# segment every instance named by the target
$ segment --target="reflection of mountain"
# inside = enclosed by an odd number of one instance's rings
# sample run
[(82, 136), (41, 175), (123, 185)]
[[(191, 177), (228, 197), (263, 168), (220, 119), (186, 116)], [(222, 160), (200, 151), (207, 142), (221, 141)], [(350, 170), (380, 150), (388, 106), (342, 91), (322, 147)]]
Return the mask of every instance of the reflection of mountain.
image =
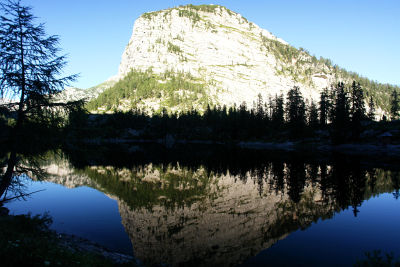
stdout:
[[(119, 206), (123, 224), (131, 239), (134, 247), (135, 255), (147, 263), (168, 263), (173, 265), (186, 264), (204, 266), (227, 266), (234, 265), (270, 246), (290, 232), (280, 223), (289, 221), (298, 227), (307, 226), (314, 220), (331, 212), (329, 208), (320, 202), (313, 202), (321, 198), (310, 189), (307, 192), (311, 199), (302, 201), (294, 207), (289, 214), (285, 213), (285, 203), (289, 202), (286, 194), (281, 195), (271, 194), (260, 195), (256, 185), (250, 179), (245, 182), (235, 181), (235, 177), (228, 175), (214, 178), (216, 182), (213, 191), (215, 195), (194, 203), (190, 206), (171, 211), (162, 206), (155, 206), (151, 211), (145, 208), (133, 211), (125, 202), (120, 202)], [(309, 210), (305, 210), (301, 207), (311, 205)], [(302, 215), (308, 216), (305, 220)]]
[(364, 199), (376, 193), (392, 191), (394, 187), (398, 188), (398, 175), (378, 169), (364, 170), (357, 163), (346, 164), (318, 165), (306, 164), (300, 161), (278, 162), (268, 162), (247, 170), (218, 172), (203, 166), (189, 168), (175, 164), (144, 164), (131, 167), (89, 166), (74, 169), (64, 160), (48, 164), (48, 171), (52, 173), (51, 181), (70, 186), (89, 185), (104, 192), (118, 200), (122, 222), (132, 242), (136, 257), (148, 264), (166, 263), (173, 265), (215, 265), (228, 266), (237, 264), (284, 238), (293, 231), (306, 228), (319, 219), (329, 218), (342, 209), (352, 205), (355, 212)]

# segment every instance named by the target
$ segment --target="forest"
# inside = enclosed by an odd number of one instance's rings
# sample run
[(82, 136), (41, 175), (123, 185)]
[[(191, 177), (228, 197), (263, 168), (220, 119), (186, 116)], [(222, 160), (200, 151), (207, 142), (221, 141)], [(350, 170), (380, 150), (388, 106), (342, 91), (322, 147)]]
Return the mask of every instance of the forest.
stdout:
[(391, 97), (391, 112), (389, 117), (384, 115), (378, 119), (375, 102), (372, 97), (367, 98), (361, 85), (355, 81), (349, 85), (338, 83), (322, 91), (319, 102), (307, 102), (302, 95), (300, 88), (295, 86), (288, 91), (287, 95), (278, 95), (265, 100), (259, 95), (250, 108), (244, 103), (238, 106), (226, 107), (207, 105), (203, 114), (193, 107), (185, 112), (172, 112), (163, 107), (160, 113), (155, 113), (150, 116), (141, 109), (132, 109), (127, 112), (115, 112), (108, 114), (90, 114), (84, 108), (70, 114), (69, 123), (67, 130), (73, 138), (91, 137), (114, 138), (123, 138), (133, 140), (153, 140), (169, 138), (173, 140), (196, 140), (227, 143), (233, 143), (241, 141), (263, 141), (282, 142), (290, 140), (299, 140), (316, 139), (335, 144), (371, 141), (380, 133), (387, 131), (393, 131), (393, 141), (398, 139), (399, 100), (397, 91), (393, 91)]

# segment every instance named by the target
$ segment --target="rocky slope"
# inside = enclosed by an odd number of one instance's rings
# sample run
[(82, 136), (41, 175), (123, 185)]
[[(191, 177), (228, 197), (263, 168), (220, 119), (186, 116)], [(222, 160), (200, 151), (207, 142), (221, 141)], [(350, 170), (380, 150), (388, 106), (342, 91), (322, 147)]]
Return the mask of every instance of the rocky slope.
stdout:
[[(113, 94), (109, 94), (92, 106), (91, 110), (105, 111), (113, 109), (126, 110), (137, 108), (160, 110), (164, 107), (174, 110), (189, 108), (178, 103), (187, 102), (201, 111), (208, 104), (229, 105), (245, 103), (250, 107), (260, 93), (264, 100), (271, 96), (286, 92), (295, 85), (300, 86), (303, 96), (307, 99), (318, 99), (320, 91), (338, 81), (350, 82), (354, 79), (361, 81), (368, 94), (372, 95), (380, 108), (388, 110), (388, 97), (392, 89), (396, 87), (376, 83), (340, 68), (327, 59), (311, 56), (304, 48), (296, 49), (266, 30), (259, 27), (238, 14), (218, 5), (204, 5), (198, 6), (188, 5), (144, 14), (136, 20), (131, 38), (123, 54), (116, 79), (125, 81), (108, 90), (125, 90), (125, 94), (119, 94), (111, 104), (105, 105), (104, 99), (109, 99)], [(127, 75), (132, 70), (142, 73), (148, 71), (147, 79), (154, 78), (159, 82), (151, 84), (152, 89), (159, 92), (149, 94), (147, 88), (144, 93), (137, 83), (130, 84)], [(189, 85), (182, 82), (173, 85), (173, 92), (166, 90), (164, 85), (178, 75), (182, 79), (187, 81)], [(197, 85), (203, 86), (204, 90), (192, 90)], [(142, 85), (146, 79), (140, 81)]]
[(290, 49), (286, 42), (276, 37), (269, 32), (248, 21), (240, 15), (233, 12), (223, 7), (215, 6), (202, 7), (188, 6), (144, 14), (135, 22), (131, 39), (123, 54), (118, 74), (120, 78), (125, 76), (132, 68), (144, 71), (150, 67), (156, 73), (162, 73), (169, 70), (180, 72), (190, 73), (208, 85), (210, 97), (218, 103), (230, 106), (234, 103), (239, 104), (243, 101), (250, 103), (256, 99), (259, 92), (265, 97), (286, 91), (303, 80), (306, 85), (302, 85), (304, 96), (318, 98), (318, 89), (328, 86), (335, 78), (331, 75), (325, 75), (329, 71), (323, 64), (311, 74), (297, 77), (288, 77), (278, 74), (284, 71), (287, 65), (295, 65), (299, 61), (312, 63), (312, 58), (304, 52), (296, 51), (298, 55), (289, 60), (275, 56), (275, 50), (284, 49)]

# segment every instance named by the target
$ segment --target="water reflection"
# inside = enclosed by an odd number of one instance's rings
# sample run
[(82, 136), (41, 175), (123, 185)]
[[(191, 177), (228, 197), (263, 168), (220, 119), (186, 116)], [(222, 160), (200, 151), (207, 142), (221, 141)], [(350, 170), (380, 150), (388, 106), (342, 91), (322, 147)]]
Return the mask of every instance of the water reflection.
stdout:
[[(297, 157), (299, 155), (275, 156), (267, 155), (261, 152), (219, 150), (215, 151), (205, 150), (189, 156), (191, 149), (185, 149), (169, 152), (148, 149), (134, 148), (127, 152), (110, 150), (83, 153), (71, 150), (60, 153), (51, 153), (35, 163), (48, 174), (46, 180), (70, 187), (85, 185), (98, 189), (117, 200), (123, 224), (132, 242), (135, 256), (147, 264), (195, 265), (199, 266), (212, 265), (230, 266), (239, 264), (248, 258), (269, 247), (298, 229), (305, 229), (318, 220), (331, 218), (336, 212), (350, 208), (356, 217), (359, 212), (359, 208), (367, 198), (385, 192), (393, 192), (395, 198), (399, 198), (400, 173), (392, 168), (377, 168), (353, 158), (335, 157), (329, 159)], [(35, 172), (29, 175), (36, 179)]]

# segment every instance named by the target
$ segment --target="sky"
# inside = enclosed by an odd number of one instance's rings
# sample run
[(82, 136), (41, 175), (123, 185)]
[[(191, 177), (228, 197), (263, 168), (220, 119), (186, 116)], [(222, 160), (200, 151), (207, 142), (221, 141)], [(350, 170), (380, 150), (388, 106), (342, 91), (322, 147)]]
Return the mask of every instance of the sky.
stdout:
[(131, 36), (134, 22), (142, 13), (188, 4), (219, 4), (241, 14), (250, 21), (280, 37), (297, 48), (302, 47), (308, 50), (311, 54), (331, 59), (334, 64), (379, 82), (400, 85), (400, 0), (394, 0), (263, 0), (226, 0), (207, 2), (203, 1), (165, 0), (146, 1), (138, 0), (22, 0), (22, 4), (31, 6), (38, 22), (44, 22), (48, 35), (58, 35), (60, 39), (60, 47), (63, 53), (68, 55), (68, 64), (65, 70), (65, 75), (77, 73), (81, 76), (71, 86), (86, 88), (97, 85), (117, 73), (122, 54)]

